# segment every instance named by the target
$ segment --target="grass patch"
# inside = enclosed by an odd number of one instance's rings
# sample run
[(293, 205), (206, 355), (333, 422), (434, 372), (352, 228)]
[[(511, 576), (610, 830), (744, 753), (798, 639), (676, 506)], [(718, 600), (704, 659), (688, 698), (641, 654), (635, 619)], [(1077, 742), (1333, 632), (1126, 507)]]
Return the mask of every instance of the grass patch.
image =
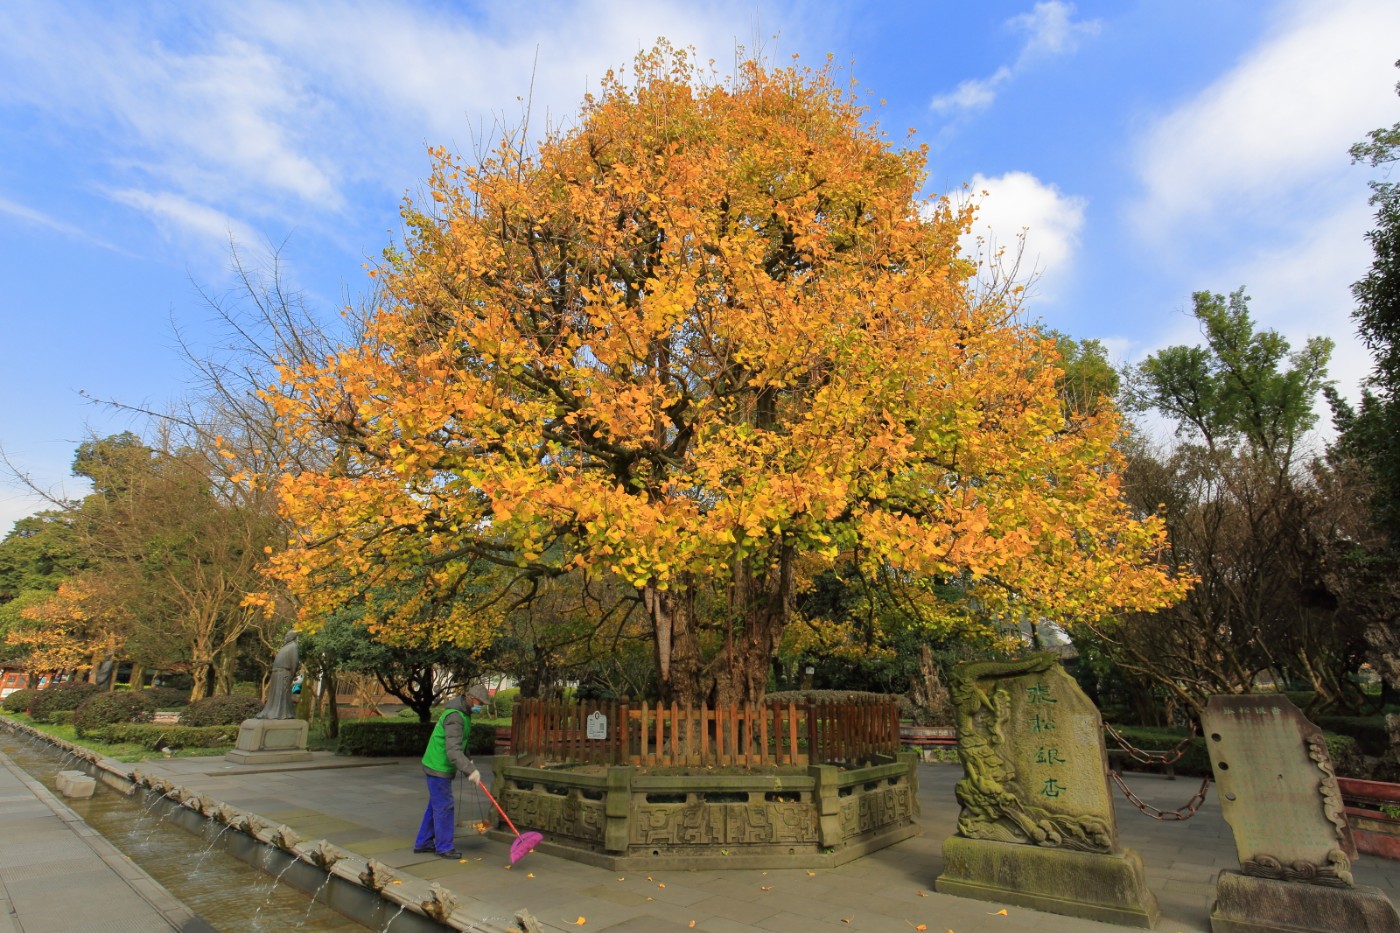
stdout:
[[(101, 755), (126, 763), (135, 763), (164, 756), (153, 752), (139, 743), (130, 742), (110, 743), (91, 738), (78, 738), (72, 723), (36, 723), (26, 713), (10, 713), (7, 718), (26, 725), (39, 732), (91, 750)], [(214, 748), (173, 749), (171, 757), (206, 757), (223, 755), (228, 748)]]

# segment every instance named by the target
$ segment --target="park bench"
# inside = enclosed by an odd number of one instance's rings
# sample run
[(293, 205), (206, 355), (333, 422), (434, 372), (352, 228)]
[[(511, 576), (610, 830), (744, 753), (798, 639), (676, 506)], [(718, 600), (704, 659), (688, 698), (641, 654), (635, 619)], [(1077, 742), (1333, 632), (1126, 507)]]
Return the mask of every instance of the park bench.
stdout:
[(922, 757), (928, 760), (936, 749), (957, 747), (957, 735), (956, 728), (952, 726), (923, 726), (900, 724), (900, 741), (902, 746), (920, 752)]

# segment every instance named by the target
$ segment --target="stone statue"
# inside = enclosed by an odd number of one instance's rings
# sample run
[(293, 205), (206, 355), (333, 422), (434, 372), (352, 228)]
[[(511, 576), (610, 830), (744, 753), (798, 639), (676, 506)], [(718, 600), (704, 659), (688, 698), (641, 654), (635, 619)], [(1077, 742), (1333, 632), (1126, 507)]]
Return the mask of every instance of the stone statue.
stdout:
[(265, 706), (254, 718), (258, 719), (285, 720), (296, 718), (295, 702), (291, 690), (292, 681), (295, 675), (299, 660), (296, 630), (288, 630), (283, 647), (276, 653), (272, 668)]
[(98, 689), (104, 692), (111, 691), (115, 668), (115, 662), (112, 655), (108, 655), (97, 667), (94, 682)]

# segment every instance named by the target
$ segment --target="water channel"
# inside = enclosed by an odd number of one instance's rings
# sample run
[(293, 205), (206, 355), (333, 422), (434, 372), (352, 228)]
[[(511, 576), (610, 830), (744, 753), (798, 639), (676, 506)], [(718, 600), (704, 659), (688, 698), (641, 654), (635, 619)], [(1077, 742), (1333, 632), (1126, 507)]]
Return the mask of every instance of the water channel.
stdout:
[[(308, 933), (363, 933), (364, 927), (229, 854), (214, 843), (227, 828), (210, 821), (201, 835), (191, 834), (168, 819), (140, 795), (127, 796), (98, 781), (93, 798), (69, 799), (64, 802), (117, 848), (216, 929), (233, 933), (302, 930)], [(40, 740), (0, 728), (0, 750), (17, 765), (56, 794), (56, 772), (73, 765), (70, 757)]]

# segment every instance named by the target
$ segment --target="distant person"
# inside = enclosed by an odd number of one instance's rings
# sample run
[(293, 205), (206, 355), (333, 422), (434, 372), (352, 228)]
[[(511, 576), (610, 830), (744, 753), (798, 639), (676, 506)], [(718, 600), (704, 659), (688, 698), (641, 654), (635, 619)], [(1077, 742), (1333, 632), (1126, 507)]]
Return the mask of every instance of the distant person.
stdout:
[(463, 854), (454, 845), (455, 811), (451, 784), (457, 772), (466, 773), (468, 781), (480, 786), (480, 772), (466, 754), (470, 728), (469, 710), (477, 700), (473, 694), (464, 694), (449, 700), (433, 731), (421, 760), (429, 792), (429, 800), (414, 847), (414, 853), (434, 853), (440, 858), (460, 859)]

